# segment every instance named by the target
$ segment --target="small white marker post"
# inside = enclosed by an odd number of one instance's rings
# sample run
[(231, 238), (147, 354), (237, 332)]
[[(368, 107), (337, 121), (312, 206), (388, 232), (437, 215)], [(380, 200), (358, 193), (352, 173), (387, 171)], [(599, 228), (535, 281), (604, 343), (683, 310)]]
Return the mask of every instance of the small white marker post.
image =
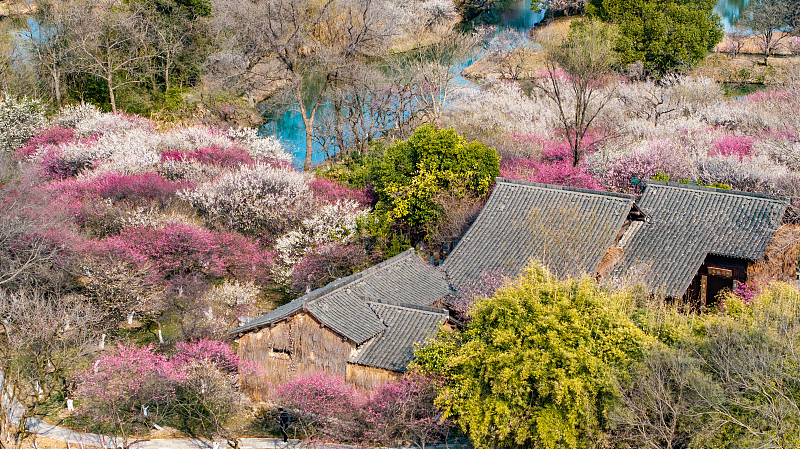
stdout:
[(67, 410), (71, 412), (74, 411), (74, 402), (72, 398), (68, 398), (66, 401)]

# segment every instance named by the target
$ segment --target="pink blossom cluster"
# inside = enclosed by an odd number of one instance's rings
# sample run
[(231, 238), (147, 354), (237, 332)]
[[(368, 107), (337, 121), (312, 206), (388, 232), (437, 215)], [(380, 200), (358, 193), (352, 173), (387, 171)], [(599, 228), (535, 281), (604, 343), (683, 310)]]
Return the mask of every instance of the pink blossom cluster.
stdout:
[(126, 200), (130, 201), (143, 200), (147, 201), (154, 200), (164, 200), (175, 197), (177, 191), (193, 187), (189, 182), (172, 182), (155, 173), (143, 173), (130, 175), (115, 173), (107, 173), (91, 179), (68, 179), (55, 184), (52, 187), (64, 193), (68, 193), (84, 199), (93, 198), (106, 198), (116, 201)]
[(208, 361), (212, 363), (220, 369), (224, 371), (233, 373), (243, 369), (248, 370), (252, 370), (251, 364), (240, 360), (237, 354), (230, 345), (222, 341), (201, 339), (193, 342), (178, 342), (175, 346), (172, 356), (172, 362), (179, 366), (184, 366), (194, 361)]
[(360, 244), (346, 244), (338, 242), (332, 242), (317, 246), (305, 254), (292, 268), (290, 282), (291, 291), (298, 294), (321, 287), (334, 280), (351, 274), (361, 269), (366, 268), (375, 261)]
[[(76, 401), (78, 414), (98, 423), (108, 425), (115, 431), (132, 432), (140, 423), (146, 429), (149, 423), (172, 414), (179, 414), (188, 404), (184, 404), (180, 407), (174, 407), (178, 398), (178, 391), (193, 389), (199, 365), (235, 377), (241, 368), (250, 369), (246, 364), (241, 363), (228, 344), (218, 341), (201, 340), (194, 342), (178, 344), (172, 357), (158, 352), (153, 345), (141, 346), (120, 344), (99, 356), (90, 367), (78, 373), (74, 380), (75, 387), (72, 394)], [(206, 392), (202, 390), (192, 393), (201, 397)], [(214, 385), (206, 385), (205, 389), (212, 389)]]
[(501, 175), (508, 178), (548, 184), (561, 185), (580, 188), (597, 189), (601, 188), (600, 184), (588, 173), (586, 167), (582, 164), (575, 166), (568, 160), (564, 160), (549, 162), (541, 162), (534, 159), (518, 158), (520, 159), (503, 160), (500, 167)]
[(345, 442), (378, 445), (395, 445), (403, 441), (411, 441), (415, 444), (434, 443), (446, 437), (447, 431), (453, 423), (443, 418), (434, 401), (444, 383), (441, 378), (409, 372), (398, 380), (381, 385), (368, 395), (345, 382), (343, 377), (319, 372), (298, 378), (278, 387), (272, 399), (274, 403), (290, 410), (299, 420), (301, 424), (319, 431), (317, 438)]
[(753, 283), (738, 282), (736, 286), (733, 291), (733, 294), (739, 298), (745, 305), (749, 305), (753, 303), (754, 299), (760, 294), (761, 290), (757, 284)]
[(734, 136), (728, 135), (716, 142), (709, 153), (710, 155), (733, 156), (737, 156), (741, 159), (752, 154), (753, 152), (753, 146), (755, 139), (748, 136)]
[(54, 126), (39, 131), (29, 139), (26, 145), (19, 148), (16, 153), (17, 158), (21, 160), (27, 159), (34, 154), (40, 149), (47, 146), (56, 146), (60, 144), (76, 141), (77, 139), (73, 128), (63, 128), (59, 126)]
[(226, 148), (215, 145), (207, 146), (190, 152), (174, 151), (166, 151), (161, 153), (161, 161), (196, 161), (204, 164), (215, 165), (222, 167), (235, 167), (239, 165), (245, 165), (254, 163), (254, 161), (245, 149), (235, 146)]
[(272, 261), (271, 254), (249, 239), (238, 234), (214, 231), (182, 223), (168, 223), (161, 227), (141, 226), (124, 229), (119, 235), (105, 239), (98, 247), (97, 251), (112, 251), (127, 260), (151, 268), (154, 276), (167, 281), (171, 279), (198, 273), (211, 278), (218, 278), (231, 275), (245, 279), (254, 279), (264, 281), (271, 267)]
[(326, 203), (335, 203), (338, 201), (347, 200), (354, 201), (366, 207), (371, 206), (377, 199), (376, 193), (369, 187), (359, 190), (349, 188), (335, 181), (319, 177), (315, 177), (308, 182), (308, 185), (315, 197)]

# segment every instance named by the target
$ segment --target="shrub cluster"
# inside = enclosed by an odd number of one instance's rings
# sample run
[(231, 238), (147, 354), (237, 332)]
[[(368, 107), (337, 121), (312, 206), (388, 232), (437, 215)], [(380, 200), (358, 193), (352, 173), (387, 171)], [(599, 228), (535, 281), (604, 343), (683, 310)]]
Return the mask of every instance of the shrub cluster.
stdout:
[(427, 444), (434, 444), (446, 437), (452, 425), (450, 421), (442, 418), (434, 400), (443, 383), (442, 379), (413, 372), (408, 373), (398, 380), (381, 385), (368, 396), (345, 382), (342, 377), (327, 375), (322, 372), (298, 378), (278, 387), (271, 401), (290, 410), (296, 420), (295, 426), (304, 438), (313, 440), (317, 439), (364, 444), (391, 446), (403, 441), (410, 441), (417, 447), (423, 448)]

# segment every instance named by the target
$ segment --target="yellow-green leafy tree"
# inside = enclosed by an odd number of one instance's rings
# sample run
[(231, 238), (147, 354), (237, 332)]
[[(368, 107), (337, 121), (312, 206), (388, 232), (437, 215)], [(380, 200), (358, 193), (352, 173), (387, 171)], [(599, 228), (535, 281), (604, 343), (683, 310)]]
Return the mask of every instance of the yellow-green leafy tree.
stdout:
[(408, 140), (395, 142), (386, 149), (376, 175), (376, 187), (380, 200), (379, 208), (389, 211), (392, 218), (403, 221), (412, 226), (421, 226), (438, 218), (442, 210), (435, 203), (434, 198), (438, 192), (447, 191), (458, 197), (473, 195), (481, 196), (487, 193), (499, 171), (499, 158), (496, 151), (479, 142), (467, 142), (451, 128), (439, 129), (432, 125), (425, 125), (418, 128)]
[(478, 299), (472, 310), (472, 320), (464, 333), (451, 335), (444, 332), (439, 339), (419, 350), (417, 362), (420, 368), (445, 375), (448, 380), (438, 399), (446, 417), (452, 417), (468, 435), (476, 448), (514, 447), (559, 448), (586, 448), (599, 447), (610, 427), (607, 414), (619, 401), (619, 380), (643, 354), (643, 349), (652, 338), (636, 327), (625, 312), (628, 300), (624, 293), (613, 294), (605, 291), (592, 279), (559, 281), (538, 264), (526, 270), (519, 279), (490, 298)]

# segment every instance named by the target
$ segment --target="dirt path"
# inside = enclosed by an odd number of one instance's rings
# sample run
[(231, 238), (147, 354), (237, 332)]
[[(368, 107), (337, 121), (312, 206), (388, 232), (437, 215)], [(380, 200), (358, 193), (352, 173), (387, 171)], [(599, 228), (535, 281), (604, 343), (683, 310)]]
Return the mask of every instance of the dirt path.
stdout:
[[(51, 424), (36, 418), (30, 418), (26, 423), (26, 428), (38, 436), (67, 443), (71, 449), (82, 449), (89, 446), (103, 448), (115, 448), (114, 438), (90, 433), (84, 433)], [(304, 440), (290, 439), (286, 444), (277, 438), (241, 438), (239, 449), (302, 449), (310, 448), (329, 449), (365, 449), (361, 446), (314, 442), (309, 442)], [(228, 449), (227, 443), (223, 440), (211, 440), (195, 438), (165, 438), (161, 439), (151, 439), (137, 442), (130, 447), (133, 449)], [(426, 449), (472, 449), (469, 445), (446, 445), (426, 446)], [(214, 442), (220, 444), (215, 448)], [(369, 448), (373, 449), (387, 449), (385, 448)]]

